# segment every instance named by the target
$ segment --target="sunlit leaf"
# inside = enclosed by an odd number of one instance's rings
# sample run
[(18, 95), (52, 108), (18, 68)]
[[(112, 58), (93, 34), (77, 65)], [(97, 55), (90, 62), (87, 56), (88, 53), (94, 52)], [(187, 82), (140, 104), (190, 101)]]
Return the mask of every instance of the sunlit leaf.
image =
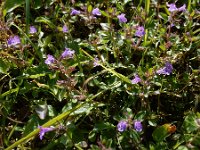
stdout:
[(55, 29), (56, 29), (56, 27), (48, 18), (42, 17), (37, 17), (35, 20), (35, 22), (41, 23), (45, 23), (45, 24), (49, 25), (50, 28)]
[(152, 135), (154, 140), (157, 142), (161, 142), (161, 141), (165, 140), (165, 138), (169, 136), (168, 129), (168, 128), (170, 125), (171, 124), (166, 124), (164, 125), (163, 125), (159, 127), (157, 127), (154, 131)]
[(197, 119), (195, 114), (191, 114), (193, 113), (189, 114), (189, 115), (185, 117), (182, 128), (183, 128), (186, 133), (190, 133), (196, 130), (198, 130), (199, 127), (196, 120)]
[(108, 129), (114, 128), (116, 127), (112, 124), (108, 122), (99, 122), (101, 123), (97, 123), (94, 128), (94, 131), (100, 131)]
[(2, 73), (6, 74), (9, 69), (9, 65), (8, 64), (10, 63), (6, 63), (6, 61), (0, 58), (0, 73)]
[(20, 6), (25, 3), (25, 0), (6, 0), (3, 7), (3, 14), (4, 16), (8, 13), (12, 11), (16, 8)]

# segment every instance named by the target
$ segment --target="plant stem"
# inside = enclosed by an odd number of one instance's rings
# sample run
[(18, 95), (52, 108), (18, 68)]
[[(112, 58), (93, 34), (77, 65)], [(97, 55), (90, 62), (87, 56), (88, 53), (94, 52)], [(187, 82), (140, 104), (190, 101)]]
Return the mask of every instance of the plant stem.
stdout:
[(30, 0), (26, 0), (26, 10), (25, 8), (26, 16), (26, 34), (28, 34), (30, 25)]

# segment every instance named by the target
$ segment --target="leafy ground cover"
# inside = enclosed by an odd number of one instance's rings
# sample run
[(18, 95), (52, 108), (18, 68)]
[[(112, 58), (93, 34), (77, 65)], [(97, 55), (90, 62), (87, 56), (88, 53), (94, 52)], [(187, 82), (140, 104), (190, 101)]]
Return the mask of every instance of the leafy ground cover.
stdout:
[(87, 149), (96, 150), (101, 149), (106, 150), (115, 149), (158, 150), (173, 149), (179, 150), (200, 149), (200, 65), (200, 0), (163, 1), (149, 0), (100, 0), (90, 1), (73, 0), (69, 1), (59, 0), (36, 1), (24, 0), (6, 0), (1, 3), (0, 38), (0, 137), (0, 149), (38, 149), (43, 150), (54, 149)]

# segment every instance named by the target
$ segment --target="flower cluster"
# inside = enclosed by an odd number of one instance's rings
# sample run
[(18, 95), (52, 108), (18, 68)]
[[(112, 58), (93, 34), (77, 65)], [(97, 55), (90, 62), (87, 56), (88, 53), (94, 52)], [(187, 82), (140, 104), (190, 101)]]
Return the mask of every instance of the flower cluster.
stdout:
[[(68, 48), (65, 48), (64, 52), (61, 54), (60, 58), (61, 60), (67, 58), (73, 58), (74, 56), (75, 51)], [(46, 60), (45, 59), (45, 64), (50, 65), (51, 65), (56, 62), (56, 60), (52, 55), (48, 54)]]
[(138, 28), (137, 26), (137, 29), (135, 33), (135, 36), (140, 37), (144, 36), (145, 35), (145, 31), (143, 26), (139, 26)]
[[(121, 121), (117, 124), (117, 129), (119, 132), (123, 132), (127, 129), (128, 125), (128, 122), (123, 120)], [(137, 132), (141, 132), (143, 129), (142, 122), (137, 120), (133, 121), (133, 127)]]
[(156, 73), (160, 75), (161, 74), (166, 75), (170, 75), (172, 73), (173, 69), (173, 67), (171, 63), (167, 62), (166, 61), (165, 67), (162, 68), (156, 71)]
[(178, 8), (177, 8), (175, 3), (168, 4), (167, 2), (167, 6), (170, 8), (168, 8), (169, 12), (182, 11), (186, 11), (186, 5), (185, 4), (182, 6)]
[[(171, 63), (167, 62), (166, 62), (164, 67), (161, 68), (155, 72), (156, 74), (161, 75), (161, 74), (164, 75), (170, 75), (172, 73), (173, 69), (173, 67)], [(131, 81), (132, 84), (137, 84), (143, 81), (142, 80), (137, 74), (136, 74), (132, 80)]]
[(61, 55), (61, 57), (62, 59), (67, 58), (73, 58), (75, 51), (73, 50), (68, 49), (70, 48), (65, 48), (65, 50)]

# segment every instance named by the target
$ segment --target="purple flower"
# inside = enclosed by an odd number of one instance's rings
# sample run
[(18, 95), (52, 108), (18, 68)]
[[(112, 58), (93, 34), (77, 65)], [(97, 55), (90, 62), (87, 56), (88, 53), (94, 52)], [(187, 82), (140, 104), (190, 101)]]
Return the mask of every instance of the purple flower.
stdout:
[(63, 33), (67, 33), (68, 32), (68, 28), (65, 24), (62, 29)]
[(8, 47), (9, 46), (13, 46), (21, 43), (20, 38), (20, 37), (16, 35), (11, 37), (7, 40)]
[(44, 135), (45, 135), (46, 132), (49, 132), (55, 130), (55, 128), (53, 127), (44, 127), (40, 126), (38, 127), (40, 130), (39, 134), (40, 140), (42, 140)]
[(170, 26), (173, 27), (175, 26), (174, 23), (171, 23)]
[(186, 11), (186, 5), (185, 4), (179, 8), (177, 8), (175, 3), (168, 4), (167, 2), (167, 6), (170, 7), (167, 9), (171, 12), (178, 11)]
[(46, 61), (45, 59), (45, 64), (50, 65), (55, 62), (55, 59), (52, 55), (48, 54), (47, 57)]
[(118, 15), (117, 18), (118, 18), (120, 23), (126, 23), (127, 21), (126, 16), (125, 18), (125, 14), (121, 13), (123, 14)]
[(165, 67), (162, 68), (156, 71), (156, 73), (160, 75), (160, 74), (169, 75), (172, 73), (173, 68), (172, 64), (171, 64), (168, 62), (166, 62)]
[(167, 6), (170, 7), (167, 9), (171, 12), (177, 11), (178, 9), (175, 4), (175, 3), (168, 4), (167, 2)]
[(62, 53), (61, 58), (63, 59), (67, 57), (68, 58), (73, 58), (75, 51), (73, 50), (68, 49), (70, 48), (65, 48), (65, 51)]
[(134, 79), (131, 80), (132, 85), (133, 84), (136, 84), (140, 82), (141, 82), (141, 80), (139, 76), (137, 75), (135, 75)]
[(99, 62), (99, 60), (96, 56), (94, 59), (93, 66), (95, 67), (100, 65)]
[(134, 121), (134, 128), (137, 132), (141, 132), (143, 129), (143, 127), (141, 121)]
[(121, 132), (125, 131), (127, 127), (127, 122), (125, 121), (120, 121), (117, 126), (118, 131)]
[(186, 5), (185, 4), (179, 8), (177, 9), (180, 11), (186, 11)]
[(29, 33), (32, 34), (36, 33), (37, 31), (37, 30), (34, 26), (30, 26), (30, 30)]
[(139, 26), (138, 28), (137, 26), (137, 29), (135, 33), (135, 36), (141, 37), (145, 35), (145, 30), (143, 26)]
[(80, 14), (80, 11), (77, 10), (73, 8), (70, 14), (71, 15), (76, 15)]
[(101, 16), (101, 12), (100, 12), (99, 8), (96, 8), (92, 10), (92, 14), (97, 16)]

